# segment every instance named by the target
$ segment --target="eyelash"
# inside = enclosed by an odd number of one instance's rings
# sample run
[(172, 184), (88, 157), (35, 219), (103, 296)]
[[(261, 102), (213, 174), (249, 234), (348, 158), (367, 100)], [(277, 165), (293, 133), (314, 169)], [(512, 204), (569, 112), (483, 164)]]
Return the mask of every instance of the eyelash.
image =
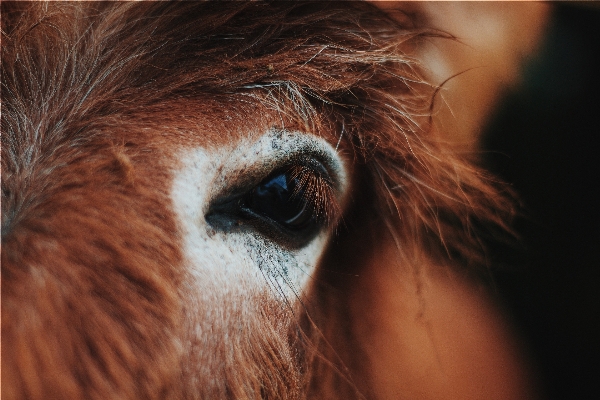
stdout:
[(315, 216), (318, 220), (323, 221), (326, 226), (330, 225), (336, 218), (340, 210), (331, 179), (327, 176), (325, 172), (318, 173), (311, 168), (304, 165), (294, 165), (289, 170), (292, 179), (297, 179), (299, 183), (294, 192), (295, 195), (304, 194), (304, 201), (308, 202), (313, 205)]
[[(340, 210), (333, 181), (325, 167), (319, 162), (313, 159), (306, 159), (275, 170), (260, 182), (249, 189), (243, 190), (214, 206), (207, 216), (207, 221), (214, 226), (222, 226), (226, 229), (232, 226), (249, 225), (271, 239), (292, 248), (300, 248), (312, 240), (323, 229), (329, 227), (337, 220)], [(222, 224), (220, 216), (227, 216), (231, 222), (233, 218), (236, 223)]]

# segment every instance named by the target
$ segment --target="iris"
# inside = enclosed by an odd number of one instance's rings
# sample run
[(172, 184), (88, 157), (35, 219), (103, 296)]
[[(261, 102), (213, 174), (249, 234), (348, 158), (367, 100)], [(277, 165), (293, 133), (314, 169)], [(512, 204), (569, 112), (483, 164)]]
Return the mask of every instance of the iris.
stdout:
[(316, 223), (314, 215), (314, 206), (308, 203), (306, 199), (305, 190), (302, 186), (298, 177), (293, 177), (290, 170), (277, 172), (273, 174), (264, 180), (249, 193), (245, 200), (245, 208), (246, 208), (263, 217), (270, 219), (285, 228), (292, 231), (299, 231), (307, 229)]

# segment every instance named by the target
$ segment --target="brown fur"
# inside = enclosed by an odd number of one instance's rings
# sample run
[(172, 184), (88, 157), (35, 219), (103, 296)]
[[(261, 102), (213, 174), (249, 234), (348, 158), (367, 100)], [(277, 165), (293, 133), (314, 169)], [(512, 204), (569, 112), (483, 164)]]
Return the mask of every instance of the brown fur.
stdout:
[[(435, 89), (420, 78), (419, 67), (404, 51), (430, 33), (403, 28), (370, 5), (359, 3), (108, 3), (2, 3), (2, 394), (4, 398), (345, 398), (369, 395), (369, 368), (359, 361), (366, 348), (350, 322), (359, 317), (346, 305), (347, 283), (339, 272), (358, 273), (389, 234), (396, 241), (398, 262), (418, 268), (425, 264), (473, 267), (483, 262), (478, 233), (503, 231), (511, 205), (488, 178), (445, 148), (429, 125), (430, 102)], [(322, 136), (335, 144), (339, 136), (355, 171), (352, 196), (314, 286), (303, 303), (288, 307), (275, 302), (263, 293), (247, 293), (257, 298), (255, 315), (247, 321), (245, 343), (222, 343), (211, 356), (225, 359), (218, 376), (202, 376), (202, 349), (187, 340), (180, 239), (168, 196), (173, 150), (198, 140), (186, 134), (201, 125), (222, 126), (221, 130), (202, 139), (213, 147), (228, 139), (227, 126), (296, 127)]]

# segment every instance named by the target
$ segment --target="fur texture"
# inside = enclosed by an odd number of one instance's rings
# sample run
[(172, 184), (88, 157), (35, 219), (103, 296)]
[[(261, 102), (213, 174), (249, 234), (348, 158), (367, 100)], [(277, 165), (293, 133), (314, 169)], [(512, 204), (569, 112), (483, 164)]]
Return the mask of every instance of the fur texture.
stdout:
[[(5, 399), (30, 398), (359, 398), (369, 393), (369, 370), (360, 360), (365, 346), (349, 321), (358, 318), (346, 305), (346, 282), (339, 274), (364, 272), (364, 260), (377, 253), (384, 236), (391, 234), (397, 245), (396, 261), (419, 270), (424, 265), (477, 267), (484, 261), (478, 235), (503, 232), (512, 205), (491, 180), (452, 153), (430, 128), (430, 106), (435, 89), (420, 78), (419, 67), (406, 53), (429, 32), (406, 29), (366, 3), (251, 2), (199, 3), (46, 3), (2, 2), (2, 394)], [(219, 125), (200, 140), (215, 148), (231, 140), (233, 130), (279, 128), (296, 129), (320, 136), (342, 149), (352, 164), (352, 194), (315, 279), (301, 303), (283, 304), (264, 292), (242, 294), (254, 299), (252, 314), (243, 316), (245, 333), (221, 344), (213, 355), (224, 360), (217, 377), (202, 375), (202, 345), (190, 339), (180, 232), (168, 193), (178, 150), (199, 142), (189, 134)], [(227, 335), (227, 324), (216, 324), (214, 335)]]

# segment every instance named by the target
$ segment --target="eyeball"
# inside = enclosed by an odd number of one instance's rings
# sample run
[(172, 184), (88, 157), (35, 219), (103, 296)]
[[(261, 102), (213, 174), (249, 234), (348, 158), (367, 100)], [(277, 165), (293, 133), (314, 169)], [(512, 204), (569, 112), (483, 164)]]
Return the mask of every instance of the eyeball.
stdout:
[(275, 172), (254, 188), (245, 198), (243, 204), (244, 208), (273, 222), (293, 232), (300, 232), (308, 230), (314, 230), (319, 223), (315, 204), (310, 204), (310, 200), (306, 195), (306, 187), (302, 186), (299, 176), (294, 176), (293, 169), (289, 168), (287, 170)]
[(210, 225), (217, 229), (228, 231), (239, 229), (252, 229), (279, 244), (294, 248), (302, 247), (316, 237), (332, 221), (339, 207), (331, 178), (325, 167), (318, 161), (312, 158), (305, 158), (300, 161), (297, 160), (283, 167), (278, 168), (256, 184), (247, 186), (236, 194), (229, 195), (213, 204), (206, 218)]

